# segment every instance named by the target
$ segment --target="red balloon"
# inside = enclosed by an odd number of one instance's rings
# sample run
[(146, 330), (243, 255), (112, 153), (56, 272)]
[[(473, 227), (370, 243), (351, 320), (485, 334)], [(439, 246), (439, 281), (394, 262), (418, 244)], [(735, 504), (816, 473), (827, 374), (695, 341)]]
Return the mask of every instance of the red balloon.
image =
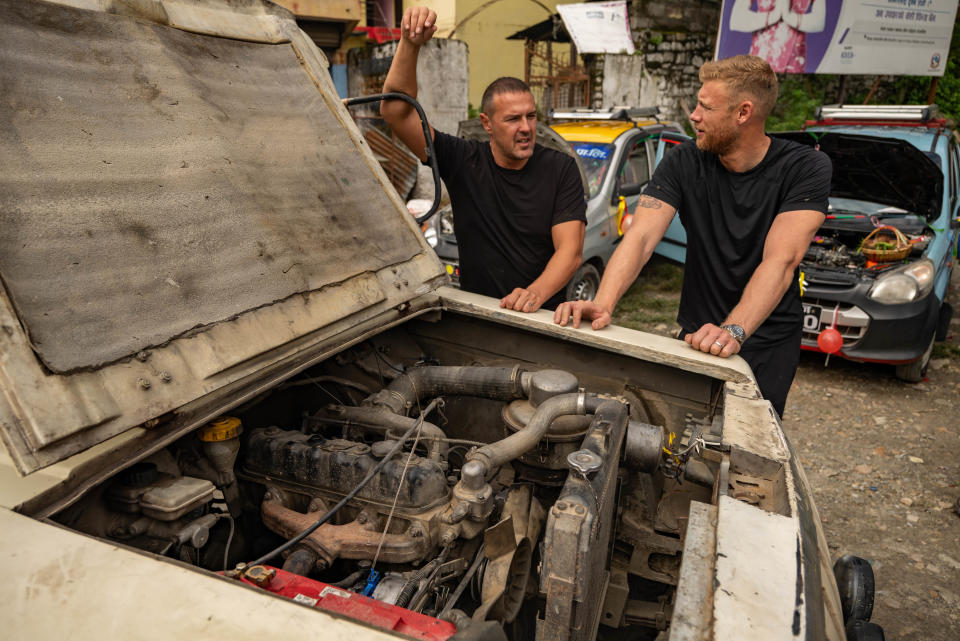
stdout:
[(828, 354), (834, 354), (840, 352), (843, 343), (842, 336), (839, 331), (832, 327), (822, 330), (817, 339), (818, 347), (824, 352)]

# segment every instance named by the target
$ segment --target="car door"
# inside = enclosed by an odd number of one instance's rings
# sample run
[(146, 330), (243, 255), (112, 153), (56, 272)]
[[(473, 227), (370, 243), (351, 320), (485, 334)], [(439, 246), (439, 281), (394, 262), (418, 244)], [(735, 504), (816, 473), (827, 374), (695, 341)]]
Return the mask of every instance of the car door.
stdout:
[[(682, 225), (679, 216), (674, 216), (663, 238), (654, 250), (655, 253), (680, 263), (685, 263), (687, 238), (685, 229)], [(690, 137), (677, 132), (665, 131), (658, 137), (655, 163), (657, 167), (665, 154), (683, 142), (691, 139)]]
[(960, 251), (960, 146), (952, 138), (948, 146), (950, 171), (949, 182), (949, 193), (950, 225), (952, 229), (953, 236), (954, 256), (956, 257)]
[(649, 181), (651, 172), (649, 151), (646, 142), (647, 137), (639, 132), (623, 144), (624, 153), (621, 157), (617, 177), (617, 188), (615, 192), (613, 205), (618, 206), (619, 196), (624, 196), (627, 212), (635, 209), (641, 193)]

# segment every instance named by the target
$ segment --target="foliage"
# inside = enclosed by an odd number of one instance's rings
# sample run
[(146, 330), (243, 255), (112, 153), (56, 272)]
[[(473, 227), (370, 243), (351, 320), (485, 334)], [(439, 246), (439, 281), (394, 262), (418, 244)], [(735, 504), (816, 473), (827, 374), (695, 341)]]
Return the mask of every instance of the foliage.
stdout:
[[(801, 129), (806, 120), (813, 118), (817, 107), (825, 103), (825, 83), (816, 76), (811, 80), (809, 76), (788, 75), (781, 80), (780, 89), (780, 97), (776, 106), (767, 121), (767, 131), (784, 131)], [(814, 83), (817, 89), (814, 93)]]
[[(790, 75), (780, 75), (780, 98), (767, 123), (767, 129), (771, 131), (795, 130), (801, 128), (806, 120), (814, 118), (817, 106), (837, 103), (840, 95), (841, 76), (831, 75)], [(846, 77), (844, 103), (849, 104), (926, 104), (932, 78), (920, 76), (851, 76)], [(960, 120), (960, 22), (954, 24), (951, 45), (951, 55), (947, 56), (945, 75), (939, 79), (934, 102), (938, 104), (942, 115), (955, 120)]]
[(934, 346), (931, 358), (939, 358), (960, 359), (960, 345), (947, 342), (943, 342), (939, 343), (935, 343)]

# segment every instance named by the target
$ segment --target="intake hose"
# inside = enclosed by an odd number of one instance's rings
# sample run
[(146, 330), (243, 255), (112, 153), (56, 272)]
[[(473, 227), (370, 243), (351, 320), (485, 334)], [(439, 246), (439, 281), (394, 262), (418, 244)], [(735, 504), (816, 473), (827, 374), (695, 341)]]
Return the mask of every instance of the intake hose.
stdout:
[(543, 401), (538, 407), (533, 416), (524, 428), (501, 440), (484, 446), (468, 454), (467, 461), (462, 468), (461, 476), (464, 486), (469, 489), (478, 489), (484, 485), (487, 474), (494, 469), (517, 458), (535, 447), (545, 435), (555, 419), (561, 416), (594, 413), (601, 404), (610, 400), (599, 397), (595, 394), (586, 394), (581, 392), (558, 395)]
[(387, 408), (394, 414), (404, 416), (421, 401), (441, 395), (461, 395), (505, 401), (512, 401), (526, 396), (523, 387), (524, 372), (518, 367), (508, 368), (473, 366), (432, 366), (414, 368), (395, 379), (387, 388), (377, 392), (364, 400), (362, 404)]
[[(383, 407), (365, 407), (337, 406), (334, 411), (347, 420), (379, 426), (388, 428), (387, 440), (398, 440), (406, 430), (417, 424), (419, 419), (396, 414)], [(439, 461), (443, 460), (447, 450), (446, 435), (443, 429), (432, 423), (423, 420), (421, 440), (426, 441), (430, 460)]]

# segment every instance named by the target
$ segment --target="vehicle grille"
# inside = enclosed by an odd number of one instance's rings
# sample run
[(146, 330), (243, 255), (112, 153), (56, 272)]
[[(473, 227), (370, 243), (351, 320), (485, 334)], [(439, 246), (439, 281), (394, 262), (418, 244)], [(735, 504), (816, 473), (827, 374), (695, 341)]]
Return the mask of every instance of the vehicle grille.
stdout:
[[(870, 317), (863, 310), (856, 306), (839, 303), (839, 310), (836, 328), (842, 336), (844, 349), (851, 347), (865, 335), (870, 323)], [(809, 327), (805, 322), (802, 334), (802, 343), (809, 346), (815, 346), (820, 331), (830, 326), (833, 320), (834, 311), (838, 304), (837, 301), (815, 298), (803, 297), (802, 302), (806, 305), (812, 305), (821, 307), (819, 327), (815, 328)]]

